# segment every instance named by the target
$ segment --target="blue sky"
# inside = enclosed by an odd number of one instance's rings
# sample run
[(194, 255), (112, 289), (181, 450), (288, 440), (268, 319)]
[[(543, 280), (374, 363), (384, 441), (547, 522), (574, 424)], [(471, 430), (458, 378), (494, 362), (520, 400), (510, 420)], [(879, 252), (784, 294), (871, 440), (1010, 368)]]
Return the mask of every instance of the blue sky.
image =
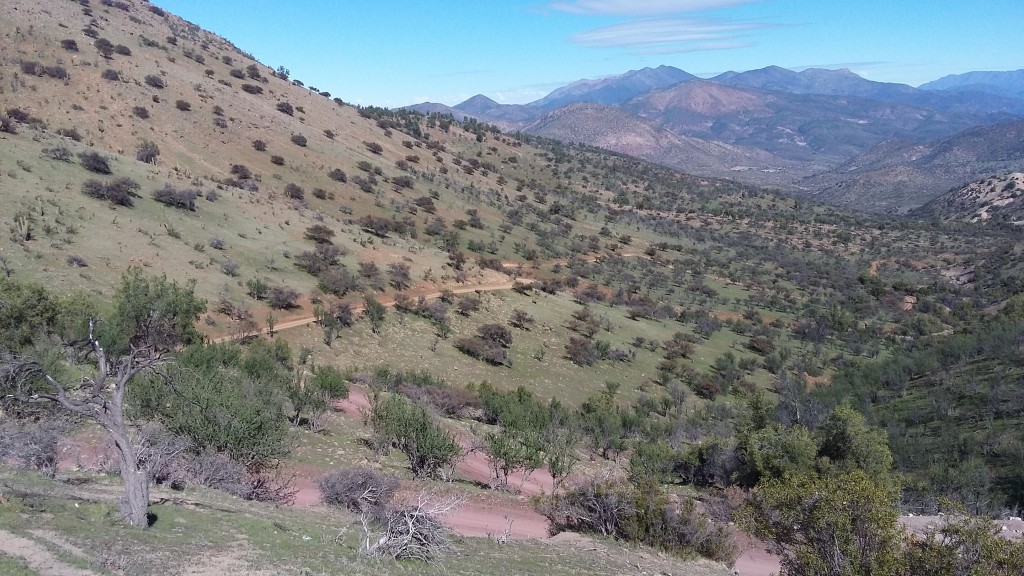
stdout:
[(424, 101), (456, 104), (480, 92), (502, 103), (530, 102), (573, 80), (613, 75), (647, 66), (671, 65), (702, 77), (775, 65), (797, 70), (809, 67), (847, 68), (871, 80), (917, 85), (948, 74), (979, 70), (1011, 70), (1024, 68), (1024, 48), (1013, 28), (1024, 22), (1024, 0), (717, 0), (301, 0), (297, 1), (155, 0), (156, 4), (224, 37), (271, 67), (286, 66), (294, 77), (351, 103), (392, 107)]

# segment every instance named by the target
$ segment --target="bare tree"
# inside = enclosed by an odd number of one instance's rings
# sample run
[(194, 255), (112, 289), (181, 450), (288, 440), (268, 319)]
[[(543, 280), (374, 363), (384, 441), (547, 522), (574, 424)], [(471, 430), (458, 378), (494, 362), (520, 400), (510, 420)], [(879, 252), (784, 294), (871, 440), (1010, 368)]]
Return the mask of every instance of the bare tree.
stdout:
[[(95, 322), (91, 320), (86, 354), (95, 358), (96, 372), (95, 376), (83, 375), (78, 382), (61, 382), (37, 361), (8, 354), (2, 359), (1, 378), (15, 384), (15, 399), (27, 402), (56, 402), (69, 411), (98, 423), (107, 431), (117, 450), (119, 468), (125, 489), (120, 509), (122, 520), (133, 527), (148, 527), (149, 477), (143, 446), (134, 435), (124, 413), (125, 393), (130, 381), (141, 373), (155, 368), (164, 362), (164, 354), (152, 346), (131, 346), (128, 353), (110, 359), (95, 335)], [(29, 390), (28, 383), (42, 379), (49, 389), (45, 391)]]
[[(81, 375), (76, 380), (33, 358), (5, 349), (0, 352), (0, 386), (6, 398), (26, 403), (54, 403), (72, 413), (100, 424), (116, 447), (118, 462), (125, 489), (120, 509), (123, 522), (136, 527), (148, 527), (150, 467), (160, 463), (153, 451), (155, 445), (148, 434), (139, 434), (125, 416), (125, 397), (130, 382), (141, 373), (153, 371), (165, 361), (165, 355), (177, 347), (200, 339), (194, 324), (206, 307), (205, 302), (194, 296), (194, 282), (183, 287), (162, 277), (146, 277), (139, 268), (131, 268), (122, 278), (122, 283), (115, 294), (116, 310), (105, 325), (105, 349), (96, 334), (97, 322), (91, 318), (88, 323), (88, 338), (69, 344), (63, 349), (73, 371)], [(38, 344), (50, 344), (45, 339)]]

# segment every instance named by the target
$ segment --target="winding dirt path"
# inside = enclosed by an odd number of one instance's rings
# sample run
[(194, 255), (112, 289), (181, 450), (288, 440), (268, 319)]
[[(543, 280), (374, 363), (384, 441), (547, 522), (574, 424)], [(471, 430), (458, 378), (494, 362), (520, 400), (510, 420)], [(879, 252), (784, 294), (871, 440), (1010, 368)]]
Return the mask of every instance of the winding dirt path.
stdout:
[[(528, 476), (521, 473), (511, 475), (509, 481), (511, 487), (520, 489), (520, 496), (514, 497), (497, 493), (471, 493), (462, 505), (442, 518), (442, 522), (459, 535), (470, 537), (507, 537), (511, 539), (541, 539), (549, 537), (549, 524), (546, 518), (532, 509), (526, 497), (550, 491), (553, 480), (546, 470), (538, 469)], [(492, 479), (491, 468), (485, 454), (479, 451), (470, 451), (455, 469), (460, 477), (482, 485), (488, 485)], [(366, 390), (359, 386), (351, 386), (348, 398), (335, 402), (334, 408), (348, 417), (362, 421), (365, 414), (369, 413), (371, 406)], [(295, 486), (298, 490), (293, 505), (302, 507), (311, 506), (320, 502), (321, 495), (309, 470), (295, 470), (297, 474)], [(470, 448), (473, 442), (472, 438), (464, 434), (459, 434), (458, 439), (464, 449)]]
[[(478, 292), (483, 292), (511, 290), (517, 281), (521, 284), (533, 285), (534, 279), (520, 278), (515, 281), (510, 281), (469, 286), (448, 287), (443, 290), (448, 290), (457, 295)], [(286, 321), (275, 324), (274, 332), (305, 326), (316, 322), (316, 316), (309, 316)], [(428, 300), (438, 299), (443, 295), (443, 291), (419, 292), (405, 292), (410, 298), (417, 299), (421, 297)], [(220, 337), (213, 340), (214, 343), (222, 343), (241, 339), (243, 336), (233, 334)], [(387, 307), (392, 307), (396, 304), (393, 296), (387, 296), (378, 300), (382, 304)], [(270, 330), (266, 327), (251, 335), (253, 336), (269, 334)], [(364, 306), (354, 306), (352, 309), (354, 313), (360, 313), (364, 311)]]

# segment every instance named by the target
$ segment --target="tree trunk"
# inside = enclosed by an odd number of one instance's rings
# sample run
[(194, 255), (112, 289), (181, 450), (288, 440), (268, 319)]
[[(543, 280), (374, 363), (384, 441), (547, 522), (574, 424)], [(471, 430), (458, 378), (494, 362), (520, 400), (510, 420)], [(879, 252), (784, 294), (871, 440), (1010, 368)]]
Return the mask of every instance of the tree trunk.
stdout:
[(140, 465), (138, 454), (122, 424), (122, 430), (111, 430), (115, 445), (118, 451), (120, 472), (124, 484), (125, 492), (120, 502), (120, 514), (122, 521), (134, 527), (146, 529), (149, 525), (148, 507), (149, 503), (149, 472), (145, 467)]
[(125, 494), (120, 503), (120, 513), (124, 522), (134, 527), (145, 528), (149, 527), (149, 515), (148, 511), (149, 499), (149, 479), (147, 471), (132, 467), (125, 466), (122, 461), (121, 473), (125, 488)]

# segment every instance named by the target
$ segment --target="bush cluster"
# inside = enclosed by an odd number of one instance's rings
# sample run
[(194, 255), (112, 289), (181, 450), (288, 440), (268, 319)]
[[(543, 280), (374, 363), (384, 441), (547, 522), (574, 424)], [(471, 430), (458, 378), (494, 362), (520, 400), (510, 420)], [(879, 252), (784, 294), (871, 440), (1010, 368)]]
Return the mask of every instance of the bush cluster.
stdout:
[(140, 187), (138, 183), (131, 179), (126, 177), (119, 177), (109, 182), (105, 182), (93, 179), (85, 181), (82, 186), (82, 192), (88, 196), (98, 199), (109, 201), (114, 204), (127, 207), (134, 207), (134, 199), (140, 197), (138, 193)]
[(201, 196), (201, 191), (193, 189), (176, 189), (171, 184), (166, 184), (154, 191), (152, 195), (153, 199), (165, 205), (190, 211), (196, 211), (195, 200)]

